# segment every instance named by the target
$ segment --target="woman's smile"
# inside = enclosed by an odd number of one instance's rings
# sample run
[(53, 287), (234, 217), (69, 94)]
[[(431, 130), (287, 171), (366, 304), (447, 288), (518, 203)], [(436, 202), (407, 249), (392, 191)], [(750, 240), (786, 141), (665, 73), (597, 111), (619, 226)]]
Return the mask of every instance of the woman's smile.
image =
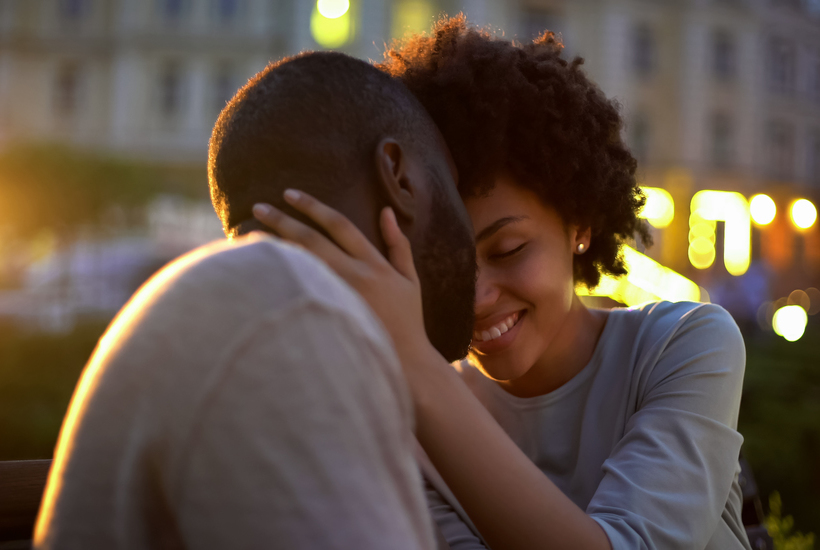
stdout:
[(506, 349), (512, 344), (520, 330), (520, 326), (524, 320), (526, 314), (526, 310), (522, 310), (499, 316), (497, 315), (490, 319), (491, 322), (483, 321), (477, 323), (473, 334), (472, 347), (475, 350), (483, 354), (489, 354), (501, 351)]

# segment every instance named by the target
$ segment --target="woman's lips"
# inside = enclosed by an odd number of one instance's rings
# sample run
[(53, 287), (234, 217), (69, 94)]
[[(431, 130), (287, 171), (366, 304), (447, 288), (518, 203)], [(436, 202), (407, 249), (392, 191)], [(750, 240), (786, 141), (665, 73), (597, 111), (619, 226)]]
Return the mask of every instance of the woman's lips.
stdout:
[(492, 353), (504, 349), (515, 339), (526, 310), (522, 310), (509, 315), (493, 325), (485, 329), (474, 331), (472, 342), (472, 347), (476, 350), (482, 353)]

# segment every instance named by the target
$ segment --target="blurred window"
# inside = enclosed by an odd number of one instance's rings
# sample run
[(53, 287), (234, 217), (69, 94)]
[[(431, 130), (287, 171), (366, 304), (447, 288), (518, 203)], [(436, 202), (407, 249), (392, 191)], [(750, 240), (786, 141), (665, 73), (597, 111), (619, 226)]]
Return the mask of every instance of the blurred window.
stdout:
[(793, 125), (780, 121), (772, 121), (767, 125), (765, 141), (767, 156), (768, 172), (771, 177), (781, 179), (787, 179), (792, 177), (794, 165), (795, 138)]
[(235, 76), (235, 71), (230, 63), (222, 63), (216, 68), (213, 87), (214, 96), (214, 110), (217, 116), (231, 99), (237, 90), (237, 80)]
[(520, 37), (522, 41), (531, 41), (533, 40), (548, 30), (554, 32), (557, 36), (560, 32), (562, 41), (565, 24), (564, 18), (559, 12), (533, 8), (523, 8), (520, 13)]
[(809, 14), (816, 16), (820, 15), (820, 0), (803, 0), (804, 7)]
[(656, 45), (654, 33), (650, 27), (646, 24), (640, 24), (635, 27), (632, 42), (632, 63), (635, 73), (639, 76), (647, 76), (653, 73), (655, 69), (656, 57)]
[(807, 177), (809, 183), (816, 187), (820, 187), (820, 128), (814, 127), (809, 133), (807, 157), (808, 164)]
[(69, 118), (74, 116), (78, 110), (80, 89), (80, 69), (78, 63), (73, 61), (69, 61), (58, 66), (55, 82), (54, 97), (54, 105), (56, 114), (62, 118)]
[(58, 5), (58, 13), (60, 21), (68, 23), (77, 22), (81, 20), (87, 15), (89, 8), (89, 0), (59, 0)]
[(712, 65), (713, 75), (720, 80), (729, 80), (734, 78), (736, 74), (737, 52), (735, 40), (732, 34), (725, 30), (718, 30), (714, 32), (712, 48), (713, 52)]
[(814, 54), (811, 57), (811, 64), (808, 79), (808, 93), (811, 99), (817, 102), (820, 102), (820, 50), (815, 50)]
[(166, 117), (174, 117), (178, 115), (181, 109), (182, 91), (182, 81), (181, 68), (179, 63), (175, 61), (169, 61), (164, 64), (159, 73), (159, 108), (160, 114)]
[(213, 13), (217, 21), (222, 24), (229, 24), (235, 22), (239, 16), (240, 8), (240, 0), (212, 0)]
[(187, 0), (157, 0), (159, 13), (161, 17), (165, 22), (174, 23), (178, 23), (181, 19), (187, 6)]
[(724, 113), (717, 113), (713, 115), (710, 126), (711, 136), (710, 142), (711, 144), (711, 161), (714, 167), (725, 168), (731, 166), (734, 161), (734, 148), (735, 134), (733, 121), (730, 116)]
[(651, 127), (648, 118), (645, 114), (639, 114), (634, 117), (631, 125), (631, 129), (629, 137), (631, 144), (631, 149), (634, 157), (641, 163), (647, 162), (649, 154), (651, 134)]
[(775, 91), (785, 93), (790, 93), (794, 91), (796, 72), (796, 49), (793, 42), (783, 38), (775, 37), (769, 40), (768, 73), (769, 81), (771, 88)]

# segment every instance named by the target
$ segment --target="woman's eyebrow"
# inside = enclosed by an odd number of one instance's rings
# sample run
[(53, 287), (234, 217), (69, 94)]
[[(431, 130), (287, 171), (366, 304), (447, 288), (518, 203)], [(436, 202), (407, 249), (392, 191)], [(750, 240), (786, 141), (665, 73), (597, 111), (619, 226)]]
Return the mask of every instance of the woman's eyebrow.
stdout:
[(479, 232), (476, 237), (476, 243), (487, 239), (493, 235), (503, 227), (511, 223), (515, 223), (524, 219), (528, 219), (528, 216), (523, 215), (521, 216), (511, 216), (500, 218)]

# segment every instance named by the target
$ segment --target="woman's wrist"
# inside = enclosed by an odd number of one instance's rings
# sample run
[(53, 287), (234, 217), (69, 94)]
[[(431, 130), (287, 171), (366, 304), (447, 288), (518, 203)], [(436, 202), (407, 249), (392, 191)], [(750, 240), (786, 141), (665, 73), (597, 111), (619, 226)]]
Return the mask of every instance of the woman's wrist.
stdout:
[(421, 407), (426, 399), (432, 397), (431, 393), (441, 381), (441, 377), (452, 370), (451, 366), (441, 354), (430, 343), (426, 337), (421, 341), (403, 341), (396, 349), (400, 362), (411, 392), (412, 397), (417, 409)]

